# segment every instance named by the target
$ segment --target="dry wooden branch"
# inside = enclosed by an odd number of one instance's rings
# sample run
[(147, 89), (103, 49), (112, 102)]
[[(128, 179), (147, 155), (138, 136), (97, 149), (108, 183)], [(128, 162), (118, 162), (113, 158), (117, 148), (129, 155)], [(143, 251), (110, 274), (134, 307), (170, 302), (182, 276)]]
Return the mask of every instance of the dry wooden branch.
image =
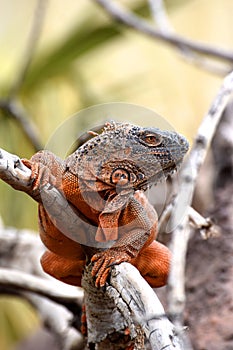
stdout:
[(163, 349), (178, 349), (181, 347), (180, 342), (177, 336), (177, 332), (172, 324), (167, 318), (163, 307), (153, 290), (149, 286), (145, 280), (141, 276), (138, 270), (130, 264), (125, 263), (114, 267), (115, 270), (111, 278), (111, 284), (119, 293), (126, 304), (130, 306), (131, 312), (133, 312), (133, 317), (142, 327), (146, 335), (150, 342), (152, 349), (160, 350)]
[(0, 99), (0, 111), (7, 116), (16, 120), (17, 122), (29, 141), (30, 141), (36, 151), (42, 149), (42, 144), (40, 139), (39, 132), (36, 127), (28, 116), (22, 105), (21, 105), (17, 99), (17, 95), (19, 92), (23, 83), (29, 68), (35, 52), (43, 25), (43, 21), (45, 16), (46, 10), (46, 0), (38, 0), (36, 6), (34, 13), (34, 16), (25, 51), (23, 58), (22, 66), (18, 73), (15, 81), (9, 91), (8, 96), (4, 99)]
[(176, 228), (173, 234), (171, 248), (173, 255), (173, 260), (169, 280), (169, 295), (168, 299), (169, 303), (169, 311), (171, 315), (174, 315), (178, 325), (182, 325), (183, 321), (183, 313), (185, 305), (185, 260), (188, 240), (190, 236), (190, 232), (187, 228), (187, 223), (188, 217), (187, 215), (181, 223), (180, 218), (180, 212), (187, 210), (191, 203), (194, 189), (200, 168), (203, 163), (210, 144), (223, 112), (230, 98), (233, 91), (233, 72), (231, 72), (224, 80), (222, 85), (213, 102), (207, 114), (204, 118), (200, 126), (193, 146), (188, 159), (185, 163), (180, 172), (180, 180), (182, 185), (175, 201), (175, 209), (172, 216), (171, 224), (173, 228)]
[(83, 337), (79, 331), (72, 326), (74, 319), (74, 315), (68, 310), (62, 306), (52, 301), (34, 294), (32, 293), (23, 293), (22, 296), (23, 297), (32, 304), (39, 314), (42, 322), (54, 336), (56, 340), (57, 346), (60, 350), (79, 350), (84, 349), (84, 341)]
[[(181, 55), (181, 57), (190, 63), (195, 65), (212, 73), (225, 76), (230, 70), (230, 66), (224, 64), (219, 62), (214, 62), (210, 59), (202, 56), (194, 51), (187, 48), (188, 47), (179, 46), (177, 48)], [(166, 10), (163, 0), (148, 0), (153, 18), (157, 26), (161, 33), (170, 34), (176, 35), (175, 31), (170, 22)]]
[(29, 117), (20, 102), (14, 99), (8, 100), (10, 99), (4, 100), (0, 100), (0, 110), (3, 114), (12, 118), (16, 120), (16, 121), (20, 126), (27, 138), (33, 146), (36, 151), (41, 150), (42, 148), (42, 143), (40, 139), (39, 132), (35, 125)]
[(157, 24), (157, 26), (161, 32), (170, 33), (174, 32), (167, 15), (165, 7), (163, 0), (148, 0), (149, 5), (150, 7), (151, 13), (155, 23)]
[[(221, 231), (219, 226), (215, 224), (211, 218), (207, 217), (206, 218), (201, 215), (194, 208), (190, 206), (187, 210), (188, 219), (189, 225), (199, 232), (203, 239), (207, 239), (213, 237), (219, 236)], [(162, 233), (167, 231), (165, 227), (168, 223), (171, 218), (172, 212), (173, 212), (175, 203), (171, 202), (167, 205), (159, 219), (158, 230), (158, 231)]]
[(39, 261), (41, 255), (45, 249), (36, 233), (28, 230), (20, 230), (12, 228), (5, 228), (1, 224), (0, 231), (0, 294), (16, 295), (23, 298), (33, 305), (37, 311), (44, 325), (54, 334), (59, 346), (61, 350), (68, 349), (66, 350), (83, 348), (83, 342), (81, 334), (72, 325), (75, 310), (81, 309), (83, 297), (83, 291), (79, 288), (66, 285), (51, 278), (42, 271)]
[(26, 44), (27, 44), (24, 55), (23, 56), (23, 62), (21, 70), (17, 73), (17, 78), (11, 89), (9, 93), (8, 99), (11, 100), (15, 96), (16, 96), (20, 89), (24, 81), (26, 75), (29, 68), (35, 52), (39, 39), (43, 26), (44, 19), (46, 11), (46, 7), (47, 3), (45, 0), (37, 0), (36, 7), (35, 9), (31, 27), (28, 40)]
[(163, 42), (172, 46), (177, 49), (178, 48), (186, 49), (205, 56), (216, 59), (231, 63), (233, 62), (233, 52), (228, 51), (221, 48), (213, 47), (199, 42), (195, 42), (191, 40), (184, 38), (173, 33), (170, 33), (158, 30), (151, 24), (128, 11), (122, 6), (114, 1), (106, 0), (95, 0), (98, 4), (102, 6), (106, 11), (109, 14), (118, 21), (129, 27)]
[(215, 224), (214, 223), (211, 219), (212, 218), (204, 218), (196, 211), (191, 207), (190, 207), (188, 212), (188, 216), (189, 222), (194, 228), (195, 229), (199, 231), (203, 239), (207, 239), (212, 237), (216, 237), (220, 235), (221, 230), (219, 226)]
[(17, 189), (27, 189), (27, 187), (31, 185), (30, 184), (31, 170), (24, 165), (19, 157), (15, 155), (11, 154), (4, 150), (0, 149), (0, 178), (7, 183), (13, 187)]
[(18, 292), (22, 291), (31, 292), (35, 293), (41, 296), (47, 297), (49, 299), (61, 304), (67, 304), (72, 302), (82, 304), (82, 299), (83, 293), (79, 289), (75, 289), (69, 288), (54, 281), (35, 276), (21, 271), (14, 270), (7, 268), (0, 268), (0, 291), (2, 287), (3, 288), (15, 289)]
[(7, 228), (2, 225), (0, 228), (0, 266), (3, 267), (20, 270), (31, 274), (45, 278), (47, 275), (43, 271), (40, 264), (40, 256), (44, 253), (45, 249), (43, 245), (36, 232), (29, 230), (25, 229), (21, 230), (11, 227)]
[(20, 230), (12, 228), (2, 228), (0, 230), (0, 290), (2, 286), (14, 288), (23, 291), (30, 291), (39, 294), (43, 293), (48, 298), (60, 303), (78, 302), (80, 306), (83, 298), (83, 293), (80, 288), (69, 286), (54, 279), (49, 277), (42, 269), (39, 261), (41, 256), (45, 249), (39, 238), (35, 232), (27, 230)]
[(83, 281), (83, 285), (85, 293), (85, 300), (87, 317), (88, 337), (88, 343), (98, 343), (98, 349), (107, 349), (105, 348), (117, 349), (118, 342), (113, 347), (108, 342), (112, 337), (121, 338), (127, 328), (132, 341), (135, 339), (141, 345), (135, 345), (135, 349), (144, 349), (143, 340), (137, 340), (141, 337), (141, 333), (138, 334), (138, 329), (142, 329), (150, 343), (151, 350), (174, 349), (178, 350), (182, 348), (175, 328), (167, 318), (164, 309), (155, 293), (143, 278), (135, 267), (128, 263), (123, 263), (112, 268), (110, 281), (105, 291), (94, 287), (93, 280), (90, 267), (86, 269)]

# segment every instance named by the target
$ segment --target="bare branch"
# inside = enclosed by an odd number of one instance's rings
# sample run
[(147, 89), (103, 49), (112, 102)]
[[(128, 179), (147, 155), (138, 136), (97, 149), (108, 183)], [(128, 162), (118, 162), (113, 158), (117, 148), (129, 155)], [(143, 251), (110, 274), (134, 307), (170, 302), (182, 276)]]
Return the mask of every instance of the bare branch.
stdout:
[(164, 43), (169, 44), (175, 48), (180, 48), (190, 50), (198, 54), (204, 55), (209, 57), (213, 59), (217, 59), (223, 61), (231, 63), (233, 62), (233, 52), (205, 44), (187, 39), (175, 34), (171, 33), (165, 33), (158, 30), (151, 24), (126, 10), (124, 7), (114, 1), (108, 0), (94, 0), (99, 4), (114, 18), (125, 25), (147, 35), (164, 42)]
[(23, 297), (33, 305), (39, 314), (42, 322), (55, 336), (57, 343), (59, 349), (64, 350), (70, 350), (74, 349), (79, 350), (84, 349), (83, 338), (79, 331), (75, 329), (72, 325), (73, 321), (74, 321), (72, 313), (61, 305), (59, 305), (50, 300), (31, 293), (24, 293)]
[(167, 349), (181, 349), (179, 340), (176, 334), (175, 328), (167, 318), (163, 307), (153, 290), (141, 276), (138, 270), (130, 264), (126, 263), (123, 263), (114, 267), (115, 271), (112, 275), (111, 280), (111, 284), (120, 294), (125, 303), (130, 306), (134, 318), (142, 327), (146, 335), (150, 342), (151, 348), (156, 350)]
[(40, 262), (40, 258), (46, 249), (43, 245), (36, 232), (24, 229), (25, 230), (20, 230), (12, 227), (8, 228), (0, 227), (0, 266), (3, 267), (20, 270), (28, 273), (48, 279), (48, 275), (44, 273), (41, 267)]
[(153, 18), (155, 23), (157, 24), (157, 26), (161, 32), (170, 33), (168, 32), (172, 33), (174, 31), (169, 21), (164, 4), (163, 0), (148, 0)]
[[(13, 228), (5, 228), (1, 224), (0, 231), (0, 260), (1, 264), (0, 273), (0, 294), (7, 294), (20, 296), (32, 304), (38, 312), (45, 327), (48, 327), (50, 332), (54, 333), (56, 339), (61, 350), (66, 349), (73, 349), (74, 344), (78, 350), (83, 348), (83, 340), (81, 334), (72, 326), (74, 317), (77, 313), (77, 309), (81, 309), (83, 297), (83, 292), (80, 288), (69, 286), (53, 279), (43, 272), (39, 262), (41, 255), (45, 249), (38, 236), (33, 231), (27, 230), (20, 230)], [(35, 276), (41, 276), (40, 278)]]
[[(0, 228), (0, 260), (1, 264), (0, 273), (0, 291), (13, 289), (22, 295), (23, 292), (30, 291), (40, 295), (44, 295), (48, 298), (62, 304), (67, 305), (71, 303), (77, 303), (81, 305), (83, 297), (83, 293), (80, 288), (69, 286), (50, 277), (45, 273), (43, 271), (40, 265), (40, 258), (45, 249), (39, 237), (33, 232), (29, 230), (20, 230), (12, 228)], [(28, 254), (24, 254), (26, 250)]]
[(190, 206), (188, 213), (188, 218), (190, 223), (193, 227), (199, 231), (203, 239), (207, 239), (212, 237), (216, 237), (220, 235), (220, 227), (214, 224), (211, 218), (204, 218), (196, 211), (191, 207)]
[(24, 81), (26, 75), (29, 68), (35, 52), (39, 39), (43, 26), (46, 9), (47, 1), (45, 0), (37, 0), (37, 2), (32, 23), (32, 26), (30, 31), (26, 49), (25, 48), (25, 52), (23, 56), (23, 64), (21, 69), (18, 73), (17, 78), (9, 94), (9, 99), (10, 99), (18, 93)]
[[(142, 277), (137, 269), (128, 263), (122, 263), (112, 267), (110, 281), (105, 290), (95, 288), (90, 266), (86, 268), (82, 282), (85, 295), (85, 301), (88, 324), (88, 343), (98, 343), (98, 349), (106, 349), (108, 337), (115, 339), (114, 346), (110, 349), (118, 349), (118, 339), (122, 341), (122, 334), (125, 334), (125, 330), (128, 329), (128, 333), (132, 341), (137, 339), (137, 345), (140, 338), (140, 333), (136, 332), (139, 326), (150, 343), (152, 350), (173, 349), (179, 350), (181, 347), (175, 328), (167, 318), (164, 309), (156, 295), (152, 289)], [(143, 343), (139, 343), (142, 344), (136, 349), (144, 349)]]
[(77, 288), (75, 289), (64, 284), (58, 282), (54, 280), (48, 280), (47, 278), (43, 278), (31, 275), (22, 271), (13, 270), (8, 268), (0, 268), (0, 287), (12, 289), (16, 290), (18, 292), (22, 291), (35, 293), (41, 296), (44, 296), (51, 300), (61, 304), (74, 303), (78, 302), (81, 306), (82, 302), (83, 294), (81, 290)]
[[(220, 227), (215, 224), (214, 223), (209, 217), (205, 218), (197, 212), (194, 208), (190, 206), (187, 211), (188, 219), (189, 223), (194, 229), (199, 231), (203, 239), (207, 239), (212, 237), (216, 237), (220, 235)], [(167, 225), (171, 217), (172, 213), (174, 209), (174, 200), (173, 202), (169, 203), (164, 210), (159, 219), (158, 227), (158, 231), (162, 233), (163, 232), (163, 228)]]
[(0, 110), (6, 115), (16, 120), (22, 130), (28, 139), (34, 147), (36, 151), (42, 149), (42, 144), (40, 140), (39, 133), (36, 127), (28, 116), (26, 112), (17, 100), (16, 97), (24, 81), (26, 75), (29, 68), (35, 52), (38, 42), (43, 25), (43, 22), (46, 11), (45, 12), (47, 3), (45, 0), (37, 0), (36, 8), (34, 12), (34, 16), (31, 30), (30, 31), (26, 49), (22, 59), (23, 61), (21, 70), (18, 72), (16, 80), (9, 92), (7, 98), (3, 99), (0, 99)]
[(58, 303), (51, 300), (29, 292), (24, 292), (17, 290), (5, 289), (1, 287), (0, 290), (2, 293), (15, 296), (15, 295), (19, 296), (29, 302), (37, 312), (43, 325), (49, 332), (53, 334), (56, 342), (57, 348), (61, 350), (73, 350), (71, 349), (79, 350), (84, 349), (84, 341), (83, 337), (80, 332), (76, 329), (75, 324), (75, 318), (74, 313)]
[(169, 280), (169, 311), (177, 320), (178, 324), (182, 324), (183, 320), (183, 314), (185, 303), (185, 280), (184, 276), (185, 260), (187, 245), (190, 236), (190, 232), (187, 228), (188, 215), (180, 224), (180, 212), (187, 210), (191, 203), (193, 195), (193, 191), (200, 168), (203, 163), (207, 153), (209, 146), (222, 115), (223, 111), (231, 97), (233, 90), (233, 72), (231, 72), (224, 80), (222, 85), (213, 102), (207, 114), (204, 118), (200, 126), (193, 146), (188, 159), (184, 164), (180, 172), (180, 179), (182, 186), (175, 201), (175, 209), (171, 221), (171, 226), (176, 228), (173, 234), (171, 247), (173, 258)]
[[(177, 48), (181, 55), (181, 57), (190, 63), (208, 71), (212, 73), (225, 76), (230, 70), (230, 66), (226, 65), (221, 62), (213, 62), (208, 58), (201, 56), (192, 50), (186, 48), (188, 47), (179, 46)], [(161, 33), (170, 34), (176, 35), (174, 29), (171, 24), (169, 20), (163, 0), (148, 0), (153, 18), (157, 26)]]
[(23, 164), (21, 160), (18, 156), (11, 154), (6, 151), (2, 149), (0, 149), (0, 178), (9, 184), (15, 187), (16, 188), (23, 188), (27, 189), (28, 185), (29, 187), (31, 182), (30, 176), (31, 178), (31, 170)]
[(26, 112), (18, 101), (11, 99), (13, 100), (1, 100), (0, 98), (0, 110), (6, 115), (7, 115), (16, 120), (20, 127), (23, 131), (27, 138), (34, 147), (36, 151), (40, 150), (42, 149), (42, 145), (39, 134), (38, 130), (29, 117), (28, 117)]

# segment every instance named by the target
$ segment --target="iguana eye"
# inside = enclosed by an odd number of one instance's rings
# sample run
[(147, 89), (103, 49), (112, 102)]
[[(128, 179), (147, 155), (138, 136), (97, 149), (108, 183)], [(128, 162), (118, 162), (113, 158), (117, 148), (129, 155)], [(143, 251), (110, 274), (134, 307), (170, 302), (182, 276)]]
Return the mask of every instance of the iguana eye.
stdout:
[(151, 133), (149, 134), (150, 133), (146, 134), (145, 134), (141, 136), (142, 141), (148, 145), (148, 146), (152, 146), (154, 147), (160, 145), (162, 141), (162, 137), (160, 135)]

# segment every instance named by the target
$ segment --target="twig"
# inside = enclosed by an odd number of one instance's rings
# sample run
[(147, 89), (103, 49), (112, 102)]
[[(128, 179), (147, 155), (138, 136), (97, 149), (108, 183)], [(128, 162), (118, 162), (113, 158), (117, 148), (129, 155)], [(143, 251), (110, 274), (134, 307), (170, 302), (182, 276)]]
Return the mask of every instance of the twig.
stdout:
[(32, 26), (30, 31), (28, 40), (24, 55), (23, 56), (23, 64), (21, 69), (18, 73), (17, 78), (10, 91), (9, 96), (10, 101), (19, 91), (24, 81), (26, 75), (29, 68), (35, 52), (39, 39), (43, 26), (46, 9), (47, 1), (45, 0), (37, 0), (37, 2), (32, 23)]
[[(64, 299), (66, 303), (77, 302), (80, 304), (83, 297), (83, 293), (79, 288), (70, 286), (49, 277), (42, 269), (40, 265), (40, 258), (45, 249), (41, 241), (34, 231), (26, 230), (21, 230), (13, 228), (6, 228), (2, 227), (0, 230), (0, 249), (1, 265), (0, 274), (3, 278), (0, 277), (0, 290), (3, 286), (12, 288), (16, 287), (18, 291), (32, 291), (40, 294), (42, 289), (46, 294), (46, 296), (59, 302)], [(21, 283), (21, 288), (17, 285)], [(26, 250), (28, 254), (24, 254)], [(45, 284), (45, 289), (43, 289)]]
[(216, 237), (219, 236), (221, 231), (219, 226), (215, 225), (211, 218), (205, 218), (201, 216), (198, 212), (191, 207), (190, 207), (188, 212), (188, 216), (189, 222), (193, 227), (199, 231), (203, 239), (207, 239), (212, 237)]
[(34, 12), (34, 16), (25, 52), (23, 56), (23, 63), (20, 71), (18, 72), (16, 80), (12, 86), (6, 98), (0, 100), (0, 110), (5, 114), (15, 119), (20, 126), (26, 136), (31, 143), (34, 147), (36, 151), (42, 149), (42, 144), (40, 140), (39, 133), (35, 126), (27, 115), (27, 114), (17, 100), (16, 97), (23, 83), (29, 68), (35, 52), (38, 42), (43, 25), (43, 22), (46, 11), (45, 12), (47, 3), (45, 0), (37, 0), (36, 8)]
[(198, 54), (205, 55), (212, 58), (228, 62), (233, 63), (233, 52), (198, 42), (187, 39), (175, 34), (171, 33), (165, 33), (158, 30), (151, 24), (126, 10), (123, 6), (113, 1), (109, 0), (94, 0), (101, 6), (114, 18), (125, 25), (147, 35), (171, 45), (177, 49), (178, 48), (187, 49), (195, 52)]
[(79, 331), (72, 326), (74, 319), (73, 314), (68, 310), (62, 306), (47, 299), (31, 293), (25, 293), (21, 295), (34, 306), (33, 307), (37, 310), (44, 325), (48, 328), (49, 332), (53, 333), (56, 339), (57, 347), (61, 350), (79, 350), (84, 349), (83, 338)]
[(42, 144), (40, 139), (39, 132), (38, 130), (29, 117), (28, 117), (26, 112), (18, 101), (11, 99), (13, 100), (0, 100), (0, 110), (5, 114), (15, 119), (23, 131), (27, 138), (34, 147), (36, 151), (41, 150), (42, 148)]
[(175, 317), (178, 325), (183, 323), (183, 313), (185, 305), (185, 280), (184, 276), (186, 249), (187, 251), (187, 244), (190, 236), (190, 232), (187, 228), (188, 215), (184, 219), (181, 223), (180, 219), (181, 212), (185, 212), (190, 205), (192, 200), (194, 187), (200, 168), (204, 161), (210, 144), (223, 112), (230, 98), (233, 91), (233, 72), (231, 72), (224, 80), (222, 85), (213, 102), (207, 114), (204, 118), (199, 128), (198, 133), (188, 159), (184, 164), (180, 172), (180, 179), (182, 186), (175, 201), (175, 208), (171, 220), (171, 227), (176, 228), (173, 233), (171, 248), (173, 256), (173, 260), (169, 280), (169, 295), (168, 299), (169, 303), (169, 313)]
[[(45, 327), (48, 327), (49, 331), (53, 333), (58, 342), (58, 346), (61, 350), (76, 349), (83, 349), (83, 340), (81, 335), (73, 325), (74, 317), (77, 316), (77, 308), (80, 311), (83, 298), (83, 291), (78, 288), (66, 285), (49, 277), (41, 268), (39, 263), (40, 257), (45, 249), (38, 236), (33, 231), (27, 230), (18, 230), (14, 228), (4, 228), (2, 223), (0, 230), (0, 257), (1, 262), (0, 275), (0, 294), (7, 294), (20, 296), (32, 304), (37, 311)], [(22, 270), (17, 272), (15, 269)]]
[(31, 275), (22, 271), (13, 270), (8, 268), (0, 268), (0, 288), (7, 288), (15, 290), (18, 292), (22, 291), (35, 293), (41, 296), (47, 297), (47, 298), (60, 304), (77, 303), (82, 304), (83, 292), (79, 289), (74, 289), (67, 286), (58, 282), (35, 276)]
[[(227, 66), (221, 62), (213, 62), (209, 59), (199, 55), (192, 50), (186, 48), (188, 47), (179, 46), (177, 48), (181, 55), (181, 57), (190, 63), (208, 71), (212, 73), (225, 76), (230, 70), (230, 66)], [(171, 24), (169, 20), (163, 0), (148, 0), (153, 18), (157, 26), (161, 33), (170, 34), (176, 35), (174, 29)]]
[[(220, 235), (220, 227), (215, 224), (209, 217), (206, 218), (199, 214), (194, 208), (190, 206), (187, 211), (188, 219), (189, 223), (194, 229), (199, 231), (203, 239), (207, 239), (211, 237), (215, 237)], [(174, 199), (173, 202), (169, 203), (164, 210), (161, 215), (159, 219), (158, 226), (158, 231), (162, 233), (164, 228), (168, 223), (171, 217), (172, 213), (174, 209)]]
[(174, 31), (168, 19), (168, 18), (164, 4), (163, 0), (148, 0), (148, 2), (150, 6), (151, 11), (154, 21), (161, 32), (170, 33), (174, 32)]

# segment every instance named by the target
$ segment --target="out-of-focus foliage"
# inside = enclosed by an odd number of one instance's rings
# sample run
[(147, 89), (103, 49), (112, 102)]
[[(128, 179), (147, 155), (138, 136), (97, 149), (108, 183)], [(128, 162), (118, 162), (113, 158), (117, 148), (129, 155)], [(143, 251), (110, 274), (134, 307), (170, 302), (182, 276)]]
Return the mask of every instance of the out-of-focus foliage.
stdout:
[(7, 297), (2, 297), (0, 300), (0, 348), (3, 350), (10, 349), (10, 343), (15, 343), (23, 337), (27, 337), (28, 333), (35, 330), (35, 328), (38, 324), (38, 320), (36, 316), (35, 311), (25, 302), (20, 300)]
[[(41, 139), (44, 144), (56, 128), (69, 117), (81, 109), (97, 103), (120, 101), (142, 105), (153, 109), (165, 118), (178, 130), (192, 140), (200, 121), (217, 89), (221, 79), (187, 63), (173, 50), (162, 44), (133, 31), (114, 23), (94, 2), (85, 0), (74, 1), (52, 0), (47, 2), (46, 16), (42, 34), (32, 63), (19, 92), (18, 98), (30, 117), (40, 130)], [(166, 4), (171, 22), (177, 32), (188, 38), (232, 49), (233, 20), (232, 22), (233, 4), (232, 0), (198, 0), (188, 1), (168, 0)], [(36, 1), (26, 0), (17, 1), (9, 0), (0, 0), (0, 37), (1, 47), (0, 66), (0, 95), (5, 97), (16, 78), (24, 59), (24, 51), (30, 31)], [(0, 213), (6, 225), (37, 228), (36, 206), (30, 198), (9, 188), (0, 182)], [(26, 335), (36, 324), (34, 315), (25, 308), (20, 308), (15, 318), (11, 306), (6, 308), (6, 304), (4, 300), (0, 304), (0, 349), (10, 349), (10, 344), (16, 340), (20, 334)], [(20, 128), (15, 121), (0, 113), (0, 147), (21, 156), (30, 157), (33, 152), (33, 148), (26, 139)], [(147, 2), (142, 0), (133, 1), (121, 1), (147, 19), (149, 15)]]

